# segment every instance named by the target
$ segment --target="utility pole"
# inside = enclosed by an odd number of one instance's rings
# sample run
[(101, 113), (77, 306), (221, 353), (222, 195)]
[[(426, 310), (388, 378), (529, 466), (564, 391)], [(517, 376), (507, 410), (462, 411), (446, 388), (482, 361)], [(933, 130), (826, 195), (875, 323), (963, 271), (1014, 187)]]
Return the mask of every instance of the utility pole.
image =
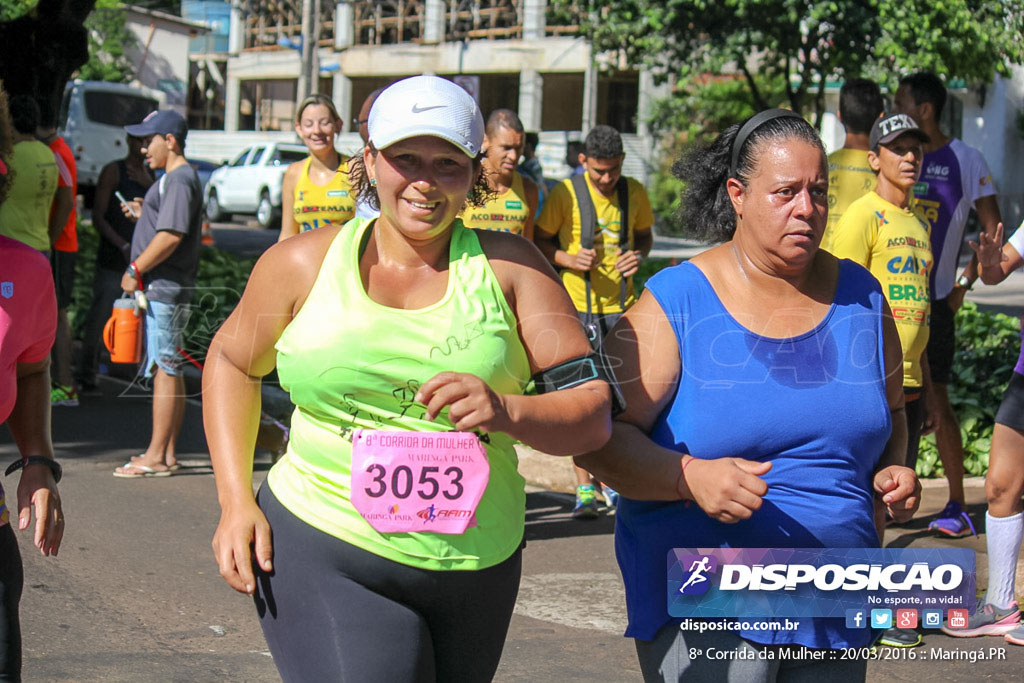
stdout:
[(302, 37), (301, 68), (298, 81), (297, 95), (297, 103), (318, 90), (319, 65), (317, 56), (320, 27), (320, 16), (321, 0), (303, 0), (302, 11)]

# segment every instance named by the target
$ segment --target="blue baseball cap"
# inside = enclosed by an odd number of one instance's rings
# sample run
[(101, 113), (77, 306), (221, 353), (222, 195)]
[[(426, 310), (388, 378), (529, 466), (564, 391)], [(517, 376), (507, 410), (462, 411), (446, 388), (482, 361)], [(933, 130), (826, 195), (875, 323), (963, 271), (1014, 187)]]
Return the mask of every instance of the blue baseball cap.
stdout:
[(167, 135), (174, 135), (177, 140), (183, 143), (188, 132), (187, 122), (181, 115), (172, 110), (157, 110), (147, 115), (140, 124), (124, 126), (124, 130), (131, 136), (140, 137), (147, 137), (154, 134)]

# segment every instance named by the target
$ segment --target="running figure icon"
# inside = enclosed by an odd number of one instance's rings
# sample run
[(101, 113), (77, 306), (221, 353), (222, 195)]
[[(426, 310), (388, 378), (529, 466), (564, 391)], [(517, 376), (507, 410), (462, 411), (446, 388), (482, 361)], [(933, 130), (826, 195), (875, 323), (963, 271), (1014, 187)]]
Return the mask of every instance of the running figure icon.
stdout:
[(710, 569), (709, 563), (710, 559), (709, 556), (703, 556), (699, 561), (695, 560), (689, 568), (690, 576), (679, 588), (679, 593), (684, 593), (689, 586), (708, 581), (708, 578), (702, 574)]

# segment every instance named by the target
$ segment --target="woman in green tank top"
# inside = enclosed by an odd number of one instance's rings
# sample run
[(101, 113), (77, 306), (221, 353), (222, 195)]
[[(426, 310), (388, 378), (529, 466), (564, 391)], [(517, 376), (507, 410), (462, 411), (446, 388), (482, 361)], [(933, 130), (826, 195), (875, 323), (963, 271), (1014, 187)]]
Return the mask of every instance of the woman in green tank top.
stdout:
[[(285, 680), (490, 680), (497, 666), (518, 587), (525, 501), (512, 444), (517, 440), (550, 454), (573, 455), (600, 448), (610, 435), (610, 392), (604, 380), (593, 380), (545, 395), (523, 395), (531, 376), (591, 352), (572, 306), (553, 271), (531, 243), (504, 233), (469, 231), (456, 217), (468, 200), (486, 199), (479, 154), (484, 124), (476, 103), (461, 88), (441, 78), (421, 76), (401, 81), (382, 92), (369, 114), (370, 142), (361, 159), (353, 159), (353, 189), (381, 211), (380, 219), (303, 233), (268, 250), (256, 265), (240, 303), (214, 339), (204, 375), (204, 417), (222, 512), (213, 547), (224, 579), (236, 590), (253, 595), (276, 664)], [(255, 498), (252, 491), (252, 460), (259, 410), (259, 380), (275, 367), (295, 406), (289, 447)]]

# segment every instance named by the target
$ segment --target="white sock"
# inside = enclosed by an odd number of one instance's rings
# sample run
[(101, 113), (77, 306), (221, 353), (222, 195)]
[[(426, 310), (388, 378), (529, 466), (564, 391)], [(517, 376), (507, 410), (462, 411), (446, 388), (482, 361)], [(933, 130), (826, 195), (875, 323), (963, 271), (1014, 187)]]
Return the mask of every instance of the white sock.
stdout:
[(1024, 512), (1007, 517), (994, 517), (986, 511), (986, 528), (988, 559), (988, 587), (984, 601), (1003, 608), (1010, 606), (1015, 600), (1014, 585), (1018, 555), (1024, 533)]

